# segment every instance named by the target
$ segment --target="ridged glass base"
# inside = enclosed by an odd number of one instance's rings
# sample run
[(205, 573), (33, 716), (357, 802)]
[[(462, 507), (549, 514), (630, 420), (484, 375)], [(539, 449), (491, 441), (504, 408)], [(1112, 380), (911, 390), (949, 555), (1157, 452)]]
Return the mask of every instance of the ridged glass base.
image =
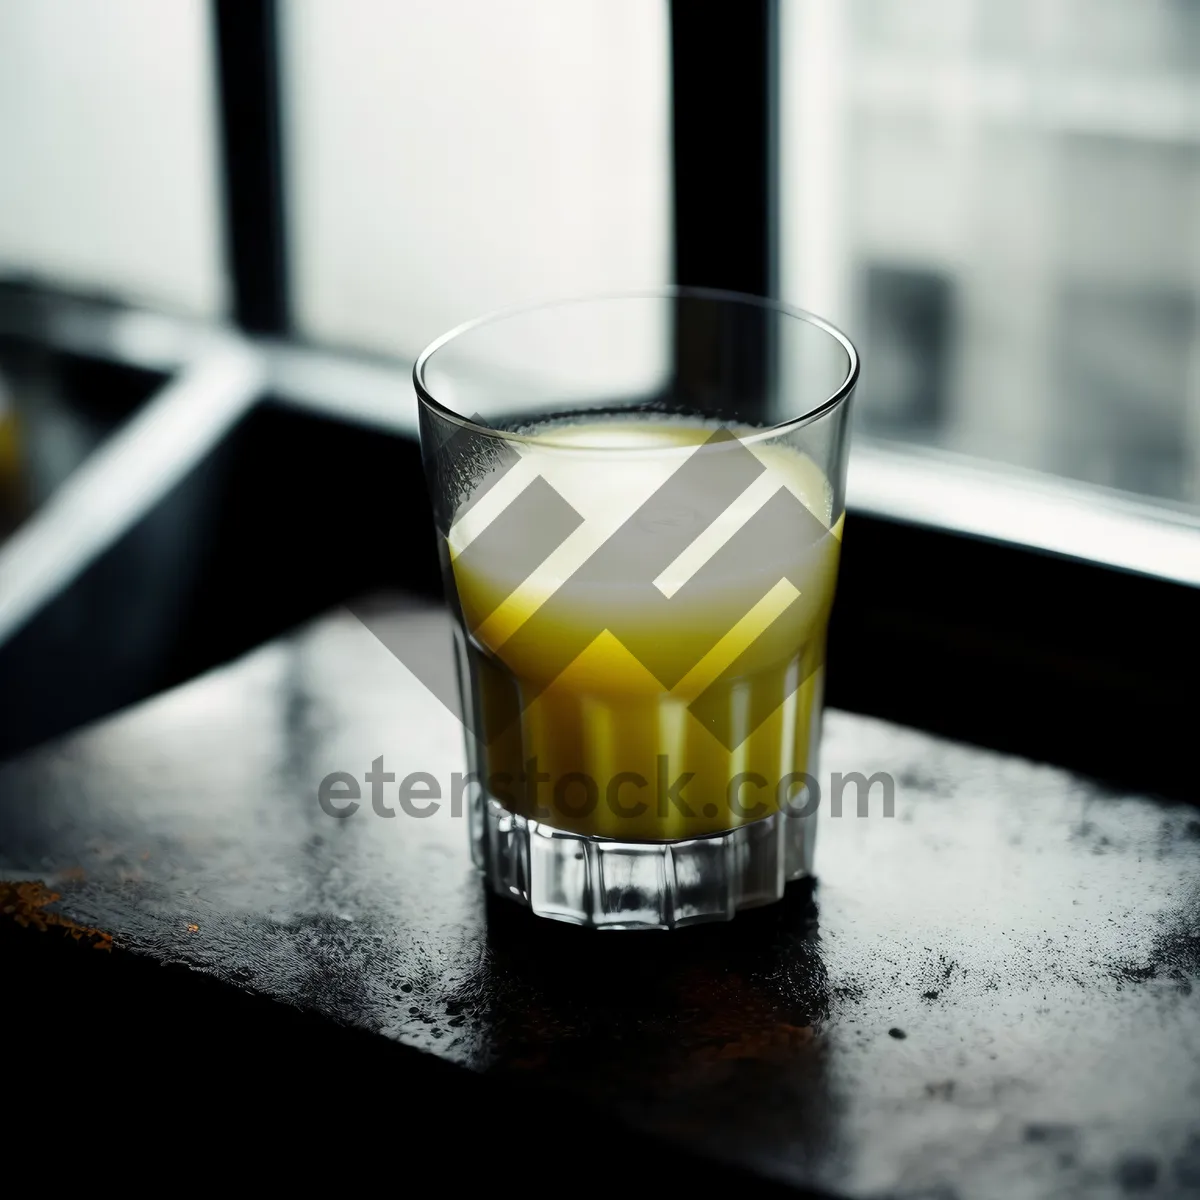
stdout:
[(512, 813), (477, 789), (469, 810), (474, 859), (495, 892), (525, 904), (538, 915), (583, 926), (606, 929), (671, 929), (693, 924), (732, 919), (739, 910), (781, 900), (786, 883), (812, 874), (816, 814), (791, 815), (785, 811), (726, 832), (678, 842), (625, 842), (570, 833)]

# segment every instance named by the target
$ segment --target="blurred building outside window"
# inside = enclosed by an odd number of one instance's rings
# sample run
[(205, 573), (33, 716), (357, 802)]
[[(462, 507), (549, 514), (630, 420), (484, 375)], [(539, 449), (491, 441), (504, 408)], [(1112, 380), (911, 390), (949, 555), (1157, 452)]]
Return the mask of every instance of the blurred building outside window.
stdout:
[(782, 6), (781, 279), (788, 299), (826, 314), (858, 336), (865, 358), (858, 413), (861, 430), (1191, 505), (1200, 505), (1200, 5), (1194, 0), (1018, 0), (790, 0)]

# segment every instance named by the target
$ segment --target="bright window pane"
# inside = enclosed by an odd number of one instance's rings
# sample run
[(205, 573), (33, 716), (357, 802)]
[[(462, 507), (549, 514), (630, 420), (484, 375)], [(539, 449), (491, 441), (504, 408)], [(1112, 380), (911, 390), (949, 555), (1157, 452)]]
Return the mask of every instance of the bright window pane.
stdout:
[(294, 313), (301, 332), (314, 338), (409, 356), (439, 332), (492, 309), (544, 298), (662, 284), (670, 276), (669, 66), (666, 4), (653, 0), (354, 0), (291, 0), (283, 6), (289, 216)]
[(4, 180), (0, 205), (0, 273), (30, 275), (50, 283), (204, 315), (219, 314), (225, 303), (216, 165), (212, 51), (205, 0), (34, 0), (0, 4), (0, 162)]
[(782, 278), (788, 299), (832, 316), (862, 343), (865, 363), (858, 418), (865, 432), (939, 446), (1175, 501), (1200, 503), (1200, 6), (1187, 0), (791, 0), (783, 6)]

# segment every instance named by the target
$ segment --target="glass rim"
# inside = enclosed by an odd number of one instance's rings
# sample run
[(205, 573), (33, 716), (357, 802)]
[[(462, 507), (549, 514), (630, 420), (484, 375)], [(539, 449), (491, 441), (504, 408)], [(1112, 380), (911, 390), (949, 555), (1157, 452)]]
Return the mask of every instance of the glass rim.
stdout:
[[(852, 340), (831, 322), (810, 311), (770, 298), (723, 289), (682, 286), (667, 286), (658, 288), (579, 295), (505, 307), (458, 324), (429, 343), (417, 357), (412, 372), (412, 380), (419, 402), (453, 424), (482, 436), (516, 444), (578, 452), (582, 449), (578, 443), (560, 442), (543, 434), (535, 435), (497, 429), (462, 415), (439, 401), (425, 384), (425, 370), (437, 353), (464, 335), (485, 326), (550, 309), (610, 301), (699, 299), (762, 309), (811, 325), (834, 339), (847, 354), (847, 370), (834, 392), (797, 416), (736, 435), (739, 441), (748, 444), (772, 439), (819, 420), (845, 403), (858, 383), (861, 361)], [(587, 448), (588, 454), (663, 454), (663, 446), (642, 448), (593, 446)]]

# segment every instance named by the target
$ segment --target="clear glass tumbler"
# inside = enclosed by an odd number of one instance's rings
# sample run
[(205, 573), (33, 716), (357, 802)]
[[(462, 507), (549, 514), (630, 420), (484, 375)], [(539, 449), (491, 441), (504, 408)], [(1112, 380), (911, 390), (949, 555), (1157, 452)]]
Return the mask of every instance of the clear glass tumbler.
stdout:
[(859, 373), (856, 351), (846, 336), (815, 316), (754, 297), (678, 288), (656, 293), (578, 300), (507, 312), (464, 325), (431, 344), (415, 365), (422, 442), (455, 637), (471, 782), (470, 822), (473, 853), (493, 889), (547, 917), (602, 928), (668, 928), (733, 917), (739, 909), (778, 900), (787, 882), (812, 873), (825, 642), (843, 530), (849, 403)]

